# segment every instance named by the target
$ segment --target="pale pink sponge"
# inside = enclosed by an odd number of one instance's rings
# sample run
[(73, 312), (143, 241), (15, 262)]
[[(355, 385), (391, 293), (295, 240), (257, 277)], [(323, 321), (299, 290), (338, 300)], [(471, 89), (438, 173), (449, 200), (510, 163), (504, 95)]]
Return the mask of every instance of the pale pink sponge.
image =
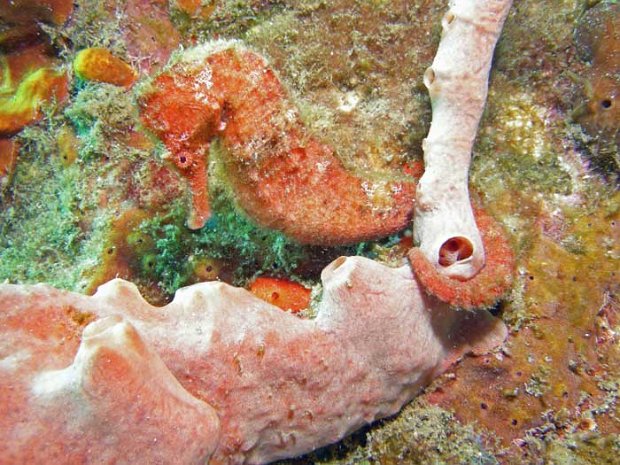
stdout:
[[(427, 293), (455, 307), (468, 310), (493, 306), (511, 287), (513, 279), (513, 270), (515, 266), (515, 258), (505, 233), (500, 225), (481, 209), (474, 209), (476, 225), (480, 233), (482, 242), (486, 251), (486, 258), (484, 266), (474, 277), (467, 280), (461, 280), (447, 276), (440, 271), (424, 254), (420, 248), (414, 247), (409, 251), (408, 256), (413, 270), (417, 280)], [(452, 256), (446, 254), (445, 260), (450, 261), (461, 252), (456, 242)]]
[(133, 284), (120, 280), (109, 281), (92, 298), (46, 286), (0, 285), (0, 464), (72, 463), (259, 464), (303, 453), (336, 441), (372, 420), (394, 414), (426, 384), (464, 353), (484, 351), (501, 344), (506, 335), (505, 325), (486, 312), (456, 312), (422, 292), (408, 266), (394, 269), (360, 257), (338, 258), (322, 272), (323, 294), (315, 320), (304, 320), (261, 301), (245, 290), (212, 281), (179, 290), (172, 304), (155, 308), (144, 301)]
[(421, 252), (440, 274), (458, 280), (469, 280), (483, 269), (486, 260), (484, 246), (471, 206), (468, 187), (468, 175), (474, 142), (487, 97), (488, 82), (494, 49), (513, 0), (450, 0), (449, 8), (442, 21), (442, 37), (433, 63), (424, 74), (424, 82), (429, 91), (432, 105), (432, 122), (427, 136), (423, 143), (425, 168), (416, 190), (413, 236)]

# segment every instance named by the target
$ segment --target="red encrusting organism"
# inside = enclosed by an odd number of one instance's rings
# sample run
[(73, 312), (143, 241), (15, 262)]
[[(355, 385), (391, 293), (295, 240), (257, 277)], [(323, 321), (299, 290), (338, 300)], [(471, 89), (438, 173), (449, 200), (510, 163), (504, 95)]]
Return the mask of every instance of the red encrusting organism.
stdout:
[(309, 307), (312, 290), (296, 282), (287, 279), (261, 276), (252, 281), (249, 286), (249, 291), (257, 297), (284, 310), (288, 310), (293, 313), (297, 313)]
[(486, 261), (485, 265), (477, 275), (467, 281), (461, 281), (441, 274), (422, 252), (419, 248), (412, 248), (409, 252), (409, 258), (413, 272), (428, 294), (432, 295), (452, 306), (470, 310), (477, 308), (491, 307), (511, 287), (514, 264), (514, 256), (505, 234), (500, 225), (489, 215), (480, 208), (474, 208), (474, 213), (477, 225), (480, 231), (485, 250)]
[(415, 180), (403, 174), (403, 180), (363, 179), (347, 171), (329, 146), (320, 141), (306, 129), (285, 88), (263, 57), (236, 45), (229, 45), (211, 52), (200, 49), (188, 50), (178, 61), (153, 81), (151, 89), (141, 99), (142, 116), (144, 123), (159, 136), (172, 154), (176, 165), (189, 182), (193, 198), (193, 208), (188, 224), (192, 228), (201, 228), (210, 216), (207, 182), (207, 158), (210, 144), (216, 137), (221, 140), (226, 172), (240, 206), (261, 225), (282, 231), (302, 243), (330, 245), (352, 243), (386, 236), (406, 227), (411, 219), (415, 192)]

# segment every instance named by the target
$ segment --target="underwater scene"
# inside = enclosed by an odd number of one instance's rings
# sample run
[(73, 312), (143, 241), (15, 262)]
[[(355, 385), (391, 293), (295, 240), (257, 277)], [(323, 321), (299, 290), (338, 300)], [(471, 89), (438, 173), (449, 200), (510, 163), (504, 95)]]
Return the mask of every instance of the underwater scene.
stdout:
[(327, 465), (525, 464), (620, 465), (620, 2), (605, 0), (0, 0), (0, 464)]

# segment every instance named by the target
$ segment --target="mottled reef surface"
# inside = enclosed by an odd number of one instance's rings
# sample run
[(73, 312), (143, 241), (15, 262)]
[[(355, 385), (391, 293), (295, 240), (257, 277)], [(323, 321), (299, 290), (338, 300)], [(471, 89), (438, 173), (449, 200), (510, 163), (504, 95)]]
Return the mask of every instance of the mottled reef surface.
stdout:
[[(336, 256), (359, 254), (398, 264), (411, 242), (407, 230), (379, 241), (338, 247), (302, 246), (281, 233), (259, 227), (239, 209), (228, 177), (223, 144), (211, 144), (209, 160), (209, 193), (213, 215), (203, 228), (193, 231), (185, 226), (190, 208), (190, 185), (161, 143), (140, 121), (140, 100), (175, 50), (216, 39), (236, 39), (267, 58), (293, 99), (307, 128), (329, 145), (350, 172), (397, 177), (421, 163), (421, 144), (430, 124), (430, 104), (421, 77), (432, 60), (440, 35), (440, 20), (448, 2), (433, 0), (336, 0), (332, 1), (224, 0), (217, 1), (111, 0), (21, 0), (0, 7), (0, 279), (18, 283), (47, 282), (62, 288), (88, 293), (115, 275), (134, 281), (152, 303), (166, 303), (178, 287), (215, 278), (250, 288), (257, 276), (280, 278), (312, 288), (312, 296), (319, 295), (318, 271)], [(475, 197), (509, 232), (517, 259), (516, 285), (495, 310), (512, 331), (502, 351), (485, 356), (465, 358), (394, 418), (374, 425), (333, 446), (286, 464), (491, 464), (498, 463), (613, 464), (620, 455), (620, 420), (617, 403), (620, 381), (620, 233), (619, 154), (620, 5), (610, 0), (516, 0), (496, 51), (487, 106), (474, 153), (471, 184)], [(96, 48), (106, 51), (77, 57), (79, 51)], [(121, 69), (124, 81), (109, 82)]]

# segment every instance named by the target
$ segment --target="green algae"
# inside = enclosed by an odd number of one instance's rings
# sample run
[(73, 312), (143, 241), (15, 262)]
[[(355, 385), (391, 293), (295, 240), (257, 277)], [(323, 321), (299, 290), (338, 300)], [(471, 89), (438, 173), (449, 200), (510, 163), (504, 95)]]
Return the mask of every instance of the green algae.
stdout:
[(166, 292), (171, 294), (188, 281), (191, 270), (190, 256), (200, 254), (208, 258), (229, 260), (236, 263), (235, 284), (242, 284), (255, 273), (278, 273), (291, 276), (304, 254), (303, 247), (296, 244), (282, 234), (262, 229), (254, 224), (227, 201), (212, 197), (212, 217), (200, 231), (190, 232), (184, 224), (187, 216), (187, 208), (181, 204), (166, 215), (153, 217), (144, 221), (140, 226), (140, 231), (153, 238), (156, 250), (154, 272), (155, 278), (161, 281)]
[(550, 391), (550, 387), (548, 379), (551, 370), (549, 366), (545, 365), (540, 365), (536, 372), (532, 374), (529, 380), (525, 385), (524, 390), (529, 395), (539, 398)]
[(279, 232), (266, 229), (257, 225), (234, 204), (234, 200), (221, 188), (211, 188), (212, 216), (203, 228), (191, 232), (185, 225), (188, 212), (186, 202), (177, 202), (167, 214), (156, 215), (141, 222), (137, 231), (154, 243), (152, 254), (155, 264), (149, 268), (150, 277), (162, 284), (164, 290), (171, 295), (180, 287), (190, 282), (193, 266), (193, 258), (198, 257), (227, 261), (234, 264), (233, 285), (244, 285), (254, 276), (263, 274), (284, 276), (290, 279), (303, 281), (308, 274), (298, 267), (311, 260), (319, 260), (323, 265), (340, 255), (358, 254), (369, 256), (373, 256), (373, 247), (365, 242), (356, 246), (327, 249), (300, 245)]
[[(0, 218), (0, 279), (25, 283), (46, 282), (65, 289), (83, 291), (89, 287), (90, 273), (100, 262), (101, 251), (108, 235), (114, 211), (100, 208), (101, 196), (113, 202), (126, 196), (126, 186), (116, 187), (113, 180), (123, 175), (123, 169), (116, 166), (123, 162), (134, 162), (152, 157), (147, 151), (131, 147), (119, 140), (137, 126), (137, 110), (130, 93), (106, 84), (77, 84), (73, 91), (75, 97), (63, 111), (50, 107), (43, 122), (25, 128), (18, 137), (21, 148), (15, 173), (8, 190), (3, 194)], [(77, 160), (68, 166), (61, 156), (60, 142), (62, 131), (69, 127), (76, 128)]]
[[(65, 115), (69, 118), (82, 142), (80, 152), (80, 158), (85, 161), (100, 159), (130, 160), (139, 155), (137, 151), (115, 141), (120, 136), (124, 136), (138, 126), (138, 111), (133, 96), (124, 89), (110, 84), (92, 83), (82, 83), (77, 86), (78, 93), (72, 103), (65, 111)], [(145, 157), (150, 154), (141, 154)]]
[(46, 282), (59, 287), (74, 290), (83, 290), (85, 285), (82, 274), (90, 265), (98, 233), (93, 233), (83, 226), (93, 200), (83, 187), (84, 178), (78, 166), (64, 167), (58, 155), (54, 128), (39, 125), (26, 128), (18, 137), (22, 146), (19, 161), (10, 190), (2, 200), (0, 228), (0, 280), (29, 283)]

